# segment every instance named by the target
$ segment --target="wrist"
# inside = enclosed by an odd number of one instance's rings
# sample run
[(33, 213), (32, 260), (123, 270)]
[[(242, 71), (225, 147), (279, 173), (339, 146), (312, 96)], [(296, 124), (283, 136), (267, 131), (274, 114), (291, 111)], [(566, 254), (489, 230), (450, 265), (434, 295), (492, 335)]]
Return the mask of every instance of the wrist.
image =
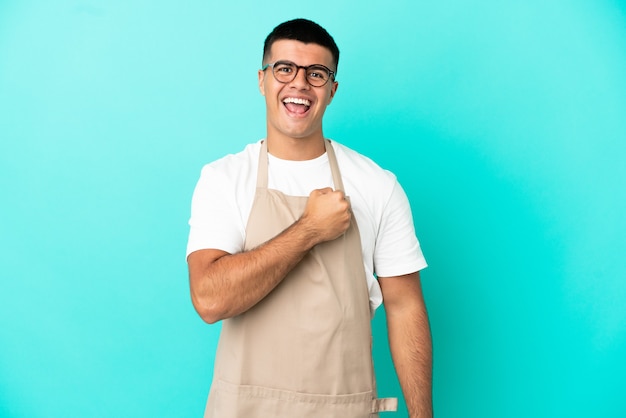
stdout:
[(321, 242), (320, 235), (318, 231), (312, 224), (307, 216), (303, 215), (302, 217), (295, 222), (292, 226), (293, 232), (297, 235), (298, 239), (302, 244), (306, 252)]

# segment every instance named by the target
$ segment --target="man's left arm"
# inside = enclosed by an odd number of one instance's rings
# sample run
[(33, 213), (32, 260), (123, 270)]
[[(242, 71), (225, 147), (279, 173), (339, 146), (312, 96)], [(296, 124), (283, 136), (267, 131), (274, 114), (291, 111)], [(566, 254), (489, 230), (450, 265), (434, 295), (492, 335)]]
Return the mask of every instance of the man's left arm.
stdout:
[(379, 277), (379, 283), (381, 287), (386, 315), (390, 349), (394, 364), (408, 409), (410, 418), (429, 418), (433, 416), (432, 403), (432, 346), (429, 322), (420, 282), (419, 271), (411, 274), (391, 277)]

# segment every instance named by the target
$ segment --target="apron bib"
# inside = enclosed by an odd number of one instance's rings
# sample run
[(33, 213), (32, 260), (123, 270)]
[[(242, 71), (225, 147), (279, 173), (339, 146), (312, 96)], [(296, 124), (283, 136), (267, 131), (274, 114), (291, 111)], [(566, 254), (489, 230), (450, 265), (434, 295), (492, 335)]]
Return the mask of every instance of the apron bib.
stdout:
[[(316, 245), (272, 292), (247, 312), (223, 321), (215, 362), (214, 377), (205, 412), (205, 418), (368, 418), (377, 417), (379, 411), (396, 411), (397, 399), (377, 399), (372, 361), (369, 297), (363, 264), (359, 231), (353, 214), (349, 228), (340, 238)], [(288, 196), (276, 190), (268, 189), (268, 169), (267, 144), (264, 140), (260, 151), (256, 193), (247, 226), (244, 250), (249, 250), (273, 238), (299, 219), (305, 208), (308, 197)], [(343, 191), (343, 185), (332, 145), (327, 140), (326, 148), (335, 188)]]

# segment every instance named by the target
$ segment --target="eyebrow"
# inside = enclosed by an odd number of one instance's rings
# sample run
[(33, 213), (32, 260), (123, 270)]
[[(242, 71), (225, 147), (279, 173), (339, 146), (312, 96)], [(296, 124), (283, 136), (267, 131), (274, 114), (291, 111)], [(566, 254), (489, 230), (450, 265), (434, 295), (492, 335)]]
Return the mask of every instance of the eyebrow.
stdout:
[(274, 62), (274, 65), (279, 63), (284, 64), (292, 64), (299, 67), (305, 67), (309, 68), (314, 67), (321, 67), (325, 69), (327, 69), (332, 72), (334, 72), (332, 69), (323, 64), (315, 63), (310, 65), (304, 66), (306, 65), (300, 65), (292, 61), (288, 60), (278, 60)]

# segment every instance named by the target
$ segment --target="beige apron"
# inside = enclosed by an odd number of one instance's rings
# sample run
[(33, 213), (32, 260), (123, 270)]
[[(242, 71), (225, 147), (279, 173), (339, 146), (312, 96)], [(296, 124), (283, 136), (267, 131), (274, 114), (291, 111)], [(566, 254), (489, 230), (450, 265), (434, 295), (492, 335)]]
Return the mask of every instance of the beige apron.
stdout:
[[(270, 294), (247, 312), (223, 321), (215, 362), (214, 377), (205, 412), (205, 418), (307, 418), (312, 417), (335, 418), (376, 418), (379, 411), (396, 411), (397, 399), (376, 399), (372, 360), (369, 297), (362, 257), (359, 231), (353, 214), (349, 230), (337, 239), (316, 245)], [(247, 227), (244, 249), (249, 250), (269, 240), (287, 228), (303, 214), (308, 197), (288, 196), (268, 188), (268, 169), (267, 146), (264, 140), (260, 153), (256, 193)], [(328, 140), (326, 148), (335, 188), (344, 190), (333, 148)]]

